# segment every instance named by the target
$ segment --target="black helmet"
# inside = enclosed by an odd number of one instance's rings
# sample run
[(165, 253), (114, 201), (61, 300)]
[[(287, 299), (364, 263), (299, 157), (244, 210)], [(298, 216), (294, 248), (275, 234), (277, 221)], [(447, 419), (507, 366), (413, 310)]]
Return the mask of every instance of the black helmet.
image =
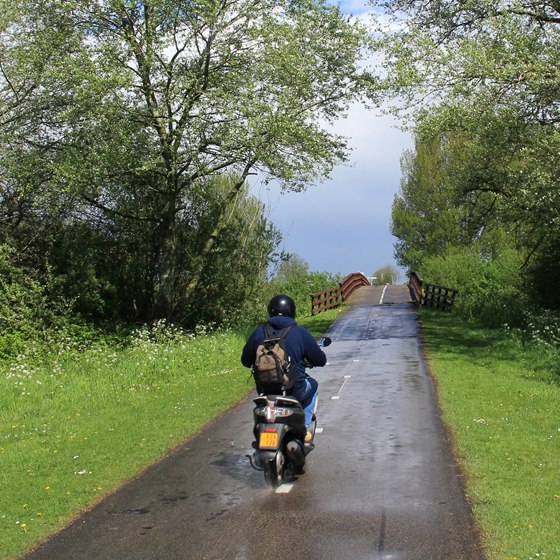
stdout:
[(268, 305), (268, 310), (269, 316), (276, 316), (280, 315), (295, 318), (296, 314), (296, 308), (294, 300), (290, 297), (284, 294), (280, 294), (273, 297), (270, 301)]

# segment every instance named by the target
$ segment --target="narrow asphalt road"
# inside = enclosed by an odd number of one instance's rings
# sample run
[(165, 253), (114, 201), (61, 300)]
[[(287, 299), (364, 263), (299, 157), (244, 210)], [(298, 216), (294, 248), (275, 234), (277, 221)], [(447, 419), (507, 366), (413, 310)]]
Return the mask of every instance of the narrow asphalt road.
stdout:
[(28, 556), (28, 560), (206, 560), (251, 560), (286, 557), (295, 560), (483, 560), (470, 513), (439, 416), (432, 381), (423, 359), (415, 308), (409, 302), (406, 287), (363, 287), (352, 297), (352, 306), (328, 331), (334, 342), (327, 350), (329, 364), (313, 373), (320, 382), (317, 446), (308, 458), (306, 473), (291, 485), (283, 485), (275, 492), (266, 486), (261, 473), (251, 469), (245, 455), (249, 452), (251, 440), (252, 405), (250, 398), (226, 414), (153, 467), (75, 521), (72, 525)]

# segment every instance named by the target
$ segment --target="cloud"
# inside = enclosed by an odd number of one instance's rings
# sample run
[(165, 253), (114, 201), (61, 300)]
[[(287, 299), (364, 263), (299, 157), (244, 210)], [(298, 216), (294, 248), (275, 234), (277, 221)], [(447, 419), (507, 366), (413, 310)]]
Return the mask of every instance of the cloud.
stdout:
[(311, 270), (324, 271), (345, 274), (356, 271), (361, 271), (368, 275), (378, 268), (388, 264), (394, 265), (393, 252), (394, 239), (390, 232), (391, 206), (400, 184), (400, 159), (404, 150), (412, 146), (410, 135), (396, 128), (396, 122), (387, 116), (380, 116), (356, 104), (351, 109), (347, 118), (337, 124), (336, 131), (348, 137), (353, 150), (350, 165), (337, 167), (332, 173), (331, 179), (321, 184), (310, 186), (306, 192), (281, 194), (277, 186), (271, 185), (267, 188), (257, 185), (253, 189), (270, 208), (270, 218), (284, 235), (284, 249), (289, 252), (296, 253), (308, 262)]
[[(311, 270), (345, 274), (357, 271), (370, 275), (376, 270), (386, 265), (396, 266), (393, 256), (395, 238), (390, 233), (391, 209), (395, 194), (399, 191), (401, 175), (400, 162), (403, 151), (413, 147), (410, 133), (401, 131), (392, 117), (368, 110), (356, 103), (350, 109), (346, 118), (336, 123), (332, 130), (348, 138), (352, 151), (349, 164), (334, 169), (329, 180), (321, 184), (310, 186), (306, 192), (281, 194), (278, 185), (253, 184), (252, 192), (261, 198), (270, 210), (270, 219), (283, 234), (285, 251), (297, 254), (308, 262)], [(365, 22), (373, 10), (371, 5), (359, 0), (339, 1), (342, 11), (353, 14)], [(377, 57), (373, 56), (367, 63), (375, 65)]]

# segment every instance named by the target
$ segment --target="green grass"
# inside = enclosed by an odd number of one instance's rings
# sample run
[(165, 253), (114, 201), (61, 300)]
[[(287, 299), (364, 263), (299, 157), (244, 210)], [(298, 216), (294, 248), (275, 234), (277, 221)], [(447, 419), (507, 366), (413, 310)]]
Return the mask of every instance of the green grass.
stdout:
[[(148, 333), (138, 332), (131, 347), (119, 350), (99, 345), (82, 352), (60, 345), (42, 360), (21, 358), (0, 368), (0, 558), (15, 558), (30, 546), (67, 524), (69, 520), (196, 432), (253, 388), (246, 369), (240, 367), (239, 356), (247, 333), (215, 333), (193, 337), (172, 333)], [(560, 365), (557, 354), (543, 346), (524, 346), (501, 330), (488, 330), (464, 322), (450, 314), (423, 312), (422, 323), (432, 368), (437, 382), (444, 419), (453, 434), (459, 458), (467, 475), (467, 487), (483, 536), (490, 560), (560, 559), (560, 483), (558, 475), (560, 460)], [(335, 310), (299, 321), (318, 336), (327, 330), (339, 311)]]
[[(207, 423), (249, 392), (254, 386), (248, 370), (242, 367), (239, 360), (246, 333), (218, 333), (190, 336), (171, 331), (148, 332), (138, 331), (129, 347), (118, 350), (105, 345), (97, 345), (82, 351), (60, 344), (41, 359), (22, 356), (13, 362), (0, 364), (0, 559), (16, 558), (29, 547), (66, 525), (72, 517), (95, 503), (105, 495), (161, 457), (169, 450), (197, 432)], [(304, 318), (301, 322), (317, 336), (321, 335), (333, 321), (337, 312), (331, 311), (313, 318)]]
[[(99, 345), (84, 351), (57, 346), (41, 361), (24, 357), (0, 368), (0, 559), (16, 558), (27, 548), (66, 525), (69, 520), (196, 432), (253, 388), (248, 372), (238, 362), (247, 333), (215, 333), (193, 337), (172, 333), (148, 333), (139, 331), (130, 347), (121, 350)], [(558, 475), (560, 460), (560, 365), (558, 354), (542, 346), (524, 346), (501, 330), (490, 330), (467, 324), (450, 314), (423, 312), (422, 323), (445, 420), (453, 434), (459, 458), (467, 475), (467, 487), (490, 560), (560, 559), (560, 483)], [(318, 336), (327, 330), (339, 311), (335, 310), (299, 321)]]
[(559, 353), (545, 346), (525, 346), (502, 330), (491, 330), (466, 323), (450, 314), (422, 311), (422, 331), (426, 341), (432, 371), (436, 379), (444, 420), (452, 432), (459, 458), (467, 475), (466, 484), (490, 560), (559, 559), (560, 555), (560, 374)]

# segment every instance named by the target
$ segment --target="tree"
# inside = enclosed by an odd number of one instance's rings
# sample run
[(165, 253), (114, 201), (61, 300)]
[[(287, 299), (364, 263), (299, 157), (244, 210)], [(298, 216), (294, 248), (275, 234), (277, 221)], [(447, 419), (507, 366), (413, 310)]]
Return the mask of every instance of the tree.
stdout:
[(399, 273), (396, 268), (390, 265), (387, 265), (377, 270), (373, 273), (373, 284), (376, 285), (394, 284), (398, 281), (399, 277)]
[(424, 257), (442, 252), (450, 243), (459, 242), (463, 232), (461, 225), (462, 220), (461, 209), (453, 204), (454, 194), (446, 165), (444, 142), (441, 138), (428, 138), (417, 132), (414, 152), (410, 151), (404, 154), (401, 161), (402, 176), (400, 194), (396, 195), (393, 203), (391, 228), (393, 234), (397, 239), (395, 246), (395, 258), (402, 267), (414, 269), (418, 268)]
[(461, 126), (451, 124), (436, 113), (424, 117), (415, 130), (415, 150), (404, 153), (401, 165), (403, 174), (400, 192), (395, 198), (392, 211), (392, 233), (397, 239), (395, 246), (395, 256), (400, 265), (406, 268), (419, 269), (426, 257), (441, 255), (450, 247), (469, 247), (483, 235), (486, 239), (486, 246), (491, 245), (490, 238), (495, 230), (507, 223), (503, 200), (498, 193), (504, 194), (509, 188), (504, 159), (510, 164), (512, 156), (509, 150), (508, 137), (503, 130), (490, 133), (491, 125), (487, 122), (481, 127), (489, 137), (484, 139), (474, 124), (470, 125), (467, 118), (459, 119)]
[[(247, 307), (261, 291), (262, 287), (267, 282), (267, 274), (270, 264), (279, 258), (277, 248), (281, 240), (281, 235), (265, 216), (265, 209), (261, 202), (247, 194), (248, 189), (246, 185), (241, 192), (235, 207), (231, 208), (226, 227), (210, 256), (202, 274), (202, 280), (198, 289), (197, 302), (203, 301), (204, 305), (182, 302), (191, 324), (214, 322), (222, 324), (238, 324), (247, 322)], [(221, 212), (221, 198), (228, 195), (230, 183), (227, 179), (215, 177), (214, 196), (205, 196), (205, 204), (211, 205), (207, 212), (200, 215), (200, 222), (207, 222), (205, 227), (212, 228), (214, 223), (214, 214)], [(181, 241), (181, 247), (197, 252), (196, 239)], [(204, 234), (200, 237), (204, 243)]]
[(268, 287), (269, 292), (268, 297), (280, 293), (285, 293), (291, 296), (295, 300), (298, 316), (304, 316), (309, 315), (311, 311), (310, 300), (310, 295), (315, 292), (334, 287), (338, 284), (341, 279), (340, 274), (333, 274), (326, 272), (310, 271), (308, 262), (297, 254), (283, 254), (277, 268), (275, 275), (272, 277)]
[[(0, 32), (0, 93), (4, 131), (0, 162), (20, 196), (37, 200), (54, 193), (58, 203), (71, 209), (73, 218), (104, 222), (107, 217), (150, 232), (155, 262), (154, 286), (156, 315), (171, 318), (181, 315), (184, 302), (194, 303), (212, 253), (230, 222), (231, 213), (250, 173), (258, 172), (280, 181), (286, 190), (301, 190), (316, 180), (326, 177), (333, 166), (346, 158), (346, 141), (323, 127), (344, 113), (349, 103), (368, 93), (368, 73), (358, 64), (369, 39), (365, 30), (324, 1), (242, 0), (113, 0), (106, 2), (99, 0), (10, 0)], [(211, 223), (199, 228), (196, 209), (212, 177), (226, 172), (230, 182)], [(183, 228), (197, 230), (196, 251), (189, 251), (187, 263), (180, 239)]]
[(299, 255), (294, 253), (289, 254), (285, 254), (280, 262), (279, 262), (275, 277), (280, 283), (287, 283), (291, 281), (300, 281), (308, 277), (309, 271), (309, 263)]
[(559, 35), (560, 31), (560, 7), (554, 2), (531, 0), (476, 0), (469, 2), (454, 0), (450, 2), (409, 0), (371, 2), (382, 6), (385, 14), (390, 14), (400, 25), (386, 28), (379, 38), (378, 46), (385, 51), (388, 70), (384, 82), (389, 91), (405, 94), (408, 108), (414, 102), (424, 104), (427, 99), (436, 104), (451, 105), (466, 102), (473, 108), (513, 108), (526, 119), (535, 122), (554, 124), (559, 121), (558, 90), (560, 67)]
[[(470, 2), (398, 1), (381, 3), (401, 24), (380, 36), (378, 45), (386, 52), (383, 83), (389, 95), (399, 95), (405, 112), (414, 112), (416, 126), (431, 129), (433, 135), (448, 139), (454, 133), (463, 143), (443, 144), (445, 160), (453, 161), (452, 178), (456, 198), (450, 200), (454, 207), (472, 208), (472, 200), (482, 201), (485, 211), (476, 216), (480, 234), (488, 235), (505, 233), (525, 255), (526, 263), (544, 258), (539, 247), (557, 247), (560, 236), (560, 193), (556, 171), (559, 165), (560, 125), (560, 7), (555, 2), (484, 0)], [(534, 261), (527, 271), (538, 270)]]

